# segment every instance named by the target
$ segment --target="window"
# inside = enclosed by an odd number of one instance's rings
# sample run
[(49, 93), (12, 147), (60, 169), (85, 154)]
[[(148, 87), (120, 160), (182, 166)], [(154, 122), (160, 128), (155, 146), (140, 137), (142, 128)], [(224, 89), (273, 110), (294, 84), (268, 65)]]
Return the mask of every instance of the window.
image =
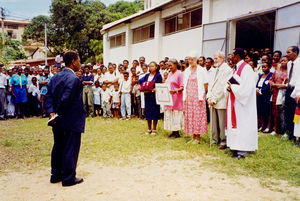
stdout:
[(168, 34), (183, 30), (185, 30), (193, 27), (200, 26), (202, 23), (202, 8), (198, 8), (198, 9), (183, 13), (181, 13), (177, 15), (172, 17), (165, 20), (165, 34)]
[(120, 47), (121, 46), (125, 46), (125, 38), (126, 34), (124, 33), (119, 34), (114, 36), (112, 36), (109, 38), (110, 42), (110, 48)]
[(18, 25), (7, 25), (7, 29), (18, 29)]
[(191, 27), (198, 26), (202, 24), (202, 8), (195, 10), (191, 12)]
[(170, 19), (169, 19), (165, 21), (165, 34), (168, 34), (176, 31), (176, 20), (177, 18), (175, 17)]
[(151, 25), (148, 25), (141, 27), (138, 28), (133, 30), (133, 43), (138, 43), (144, 41), (149, 40), (154, 38), (155, 27), (154, 24), (149, 24)]

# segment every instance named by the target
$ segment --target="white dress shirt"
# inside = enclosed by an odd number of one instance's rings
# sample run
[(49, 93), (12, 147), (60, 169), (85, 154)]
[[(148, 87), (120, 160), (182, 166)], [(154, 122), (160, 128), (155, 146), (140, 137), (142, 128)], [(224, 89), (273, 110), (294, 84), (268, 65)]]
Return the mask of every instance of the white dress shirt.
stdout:
[(0, 89), (5, 89), (5, 88), (7, 85), (7, 79), (6, 75), (5, 75), (2, 73), (0, 73)]

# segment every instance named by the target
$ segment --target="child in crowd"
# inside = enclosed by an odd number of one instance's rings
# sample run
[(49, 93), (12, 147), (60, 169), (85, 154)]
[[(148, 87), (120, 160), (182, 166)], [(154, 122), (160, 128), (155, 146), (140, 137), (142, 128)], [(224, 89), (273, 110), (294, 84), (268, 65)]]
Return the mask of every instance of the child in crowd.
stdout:
[(110, 118), (111, 116), (111, 101), (112, 97), (111, 95), (111, 91), (108, 89), (106, 84), (103, 84), (102, 87), (101, 93), (101, 97), (103, 113), (103, 117), (106, 118)]
[(28, 91), (29, 104), (31, 113), (30, 117), (31, 116), (39, 116), (40, 114), (41, 103), (40, 102), (40, 92), (36, 77), (32, 77), (32, 81), (31, 79), (32, 84), (29, 86)]
[[(140, 118), (144, 119), (145, 117), (144, 112), (145, 114), (145, 96), (144, 92), (141, 92), (141, 105), (142, 117)], [(148, 68), (147, 64), (143, 64), (142, 67), (142, 73), (139, 74), (139, 82), (148, 72)]]
[[(124, 72), (123, 77), (124, 75), (124, 78), (120, 83), (121, 102), (121, 114), (123, 119), (125, 119), (129, 120), (131, 115), (131, 99), (130, 95), (131, 89), (131, 81), (129, 78), (129, 74), (128, 72)], [(127, 113), (127, 117), (126, 119), (126, 115)]]
[(102, 75), (105, 75), (107, 71), (107, 67), (104, 66), (102, 69)]
[(80, 81), (81, 79), (83, 74), (82, 71), (77, 71), (76, 74), (79, 79)]
[(168, 77), (168, 73), (169, 74), (166, 70), (163, 74), (163, 83), (165, 83)]
[(134, 78), (134, 83), (132, 91), (133, 97), (133, 102), (135, 106), (135, 110), (137, 114), (136, 114), (141, 120), (142, 116), (141, 101), (141, 93), (139, 89), (140, 89), (140, 84), (138, 82), (139, 78), (140, 77), (136, 76)]
[(118, 119), (119, 118), (120, 106), (120, 101), (121, 103), (120, 97), (119, 84), (117, 83), (114, 84), (114, 89), (112, 93), (112, 104), (113, 116)]
[(100, 116), (101, 112), (101, 95), (100, 97), (101, 91), (100, 83), (97, 79), (95, 82), (95, 85), (93, 86), (92, 87), (94, 98), (94, 108), (95, 114), (98, 118)]

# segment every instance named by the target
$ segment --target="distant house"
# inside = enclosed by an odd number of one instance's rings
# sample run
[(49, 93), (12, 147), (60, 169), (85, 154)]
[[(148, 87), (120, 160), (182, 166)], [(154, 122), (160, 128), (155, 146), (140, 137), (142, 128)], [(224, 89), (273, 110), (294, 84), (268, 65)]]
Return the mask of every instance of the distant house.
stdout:
[(222, 50), (227, 53), (231, 52), (235, 47), (250, 48), (254, 48), (258, 49), (268, 47), (274, 50), (278, 49), (284, 52), (289, 45), (299, 45), (300, 35), (300, 2), (297, 0), (189, 0), (144, 0), (145, 10), (111, 23), (104, 25), (102, 30), (104, 47), (104, 63), (110, 62), (119, 63), (124, 59), (132, 60), (137, 59), (141, 56), (146, 56), (146, 62), (162, 60), (166, 56), (172, 58), (182, 59), (192, 50), (199, 51), (200, 54), (206, 56), (212, 56), (215, 51)]
[(32, 22), (28, 20), (20, 20), (8, 19), (4, 19), (4, 32), (13, 40), (17, 40), (21, 41), (22, 40), (22, 36), (24, 32), (26, 25), (30, 24)]

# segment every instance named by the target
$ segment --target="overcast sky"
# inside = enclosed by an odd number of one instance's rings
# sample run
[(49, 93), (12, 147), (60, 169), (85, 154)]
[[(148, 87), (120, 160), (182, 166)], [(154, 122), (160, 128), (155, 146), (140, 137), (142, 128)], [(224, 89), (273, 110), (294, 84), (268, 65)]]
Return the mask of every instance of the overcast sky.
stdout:
[[(51, 4), (51, 0), (0, 0), (0, 7), (4, 7), (6, 10), (7, 18), (12, 19), (31, 19), (36, 16), (39, 15), (49, 15), (49, 8)], [(104, 3), (108, 5), (109, 4), (117, 2), (119, 0), (100, 0)]]

